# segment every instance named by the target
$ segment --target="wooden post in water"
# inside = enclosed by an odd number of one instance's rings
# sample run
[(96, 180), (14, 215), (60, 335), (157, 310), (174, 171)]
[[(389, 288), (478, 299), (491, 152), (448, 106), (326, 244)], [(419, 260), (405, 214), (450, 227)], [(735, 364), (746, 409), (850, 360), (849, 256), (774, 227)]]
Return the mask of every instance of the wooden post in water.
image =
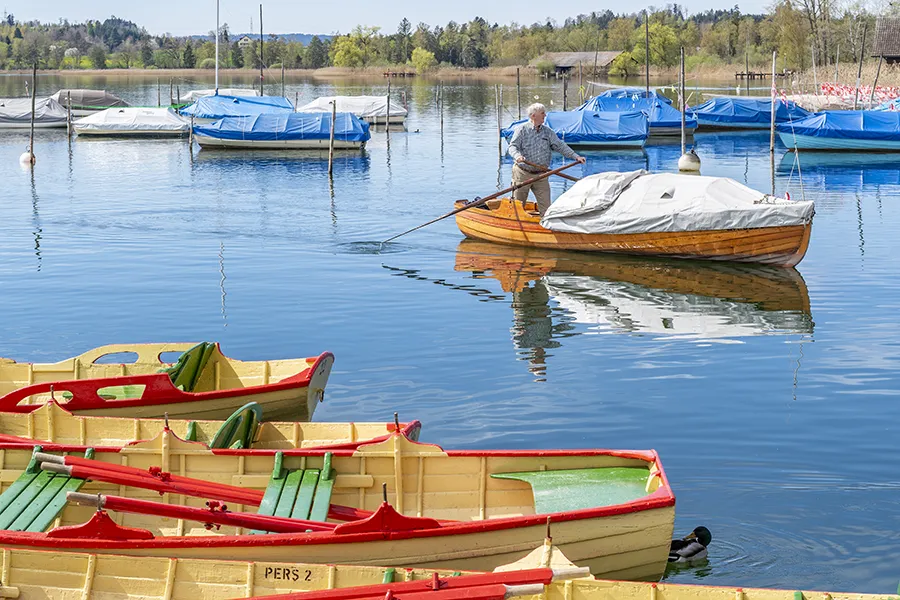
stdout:
[(498, 84), (495, 84), (495, 99), (497, 119), (498, 143), (498, 153), (502, 154), (501, 116), (500, 93), (500, 88)]
[(281, 85), (282, 97), (285, 97), (285, 68), (284, 63), (282, 58), (281, 73)]
[(333, 172), (334, 139), (335, 131), (336, 109), (336, 100), (331, 100), (332, 107), (332, 111), (330, 127), (329, 145), (328, 164), (328, 173), (330, 177)]
[(834, 79), (834, 83), (838, 82), (839, 65), (840, 55), (840, 45), (838, 44), (836, 48), (836, 57), (835, 64)]
[(684, 156), (686, 149), (686, 133), (685, 82), (685, 58), (684, 47), (682, 46), (680, 50), (680, 81), (679, 98), (681, 118), (681, 155)]
[(264, 80), (264, 75), (263, 71), (264, 67), (264, 50), (263, 27), (263, 6), (264, 5), (260, 4), (260, 42), (259, 46), (260, 52), (260, 96), (264, 96), (263, 84)]
[(161, 79), (157, 78), (157, 91), (158, 103), (158, 107), (161, 107), (161, 91), (160, 80)]
[(72, 122), (71, 99), (71, 92), (67, 91), (66, 109), (67, 111), (67, 136), (71, 136), (72, 130)]
[(867, 21), (864, 25), (863, 35), (860, 50), (857, 76), (853, 110), (856, 110), (858, 104), (861, 81), (861, 73), (864, 56), (864, 52), (867, 30)]
[(745, 70), (746, 90), (748, 97), (750, 94), (750, 85), (749, 56), (749, 46), (745, 52)]
[(179, 106), (181, 104), (180, 89), (180, 84), (176, 86), (176, 102)]
[(389, 135), (389, 129), (390, 109), (391, 87), (391, 79), (389, 75), (388, 80), (388, 84), (386, 100), (387, 100), (386, 105), (385, 128), (386, 133)]
[(442, 79), (439, 84), (439, 103), (440, 125), (440, 130), (442, 139), (443, 139), (444, 119), (444, 85)]
[(873, 105), (875, 92), (877, 85), (884, 56), (880, 54), (880, 56), (875, 78), (872, 87), (870, 95), (869, 104), (869, 109)]
[(171, 105), (174, 104), (174, 79), (170, 77), (170, 85), (169, 96), (170, 100), (169, 104)]
[(30, 158), (30, 164), (35, 165), (34, 142), (34, 135), (36, 111), (36, 79), (37, 65), (36, 61), (33, 65), (32, 83), (31, 112), (29, 148)]
[(567, 76), (563, 76), (563, 111), (567, 111), (567, 98), (568, 78)]
[(584, 97), (583, 74), (582, 63), (583, 62), (579, 61), (579, 103), (583, 103), (585, 98)]
[(295, 91), (295, 110), (298, 106), (299, 104), (299, 91)]
[(190, 119), (189, 142), (189, 151), (192, 152), (193, 145), (194, 123), (194, 117), (192, 114)]
[(520, 80), (520, 69), (521, 68), (517, 67), (516, 72), (516, 94), (518, 114), (518, 119), (521, 119), (522, 116), (521, 109)]
[(650, 57), (649, 44), (649, 14), (646, 9), (644, 10), (645, 16), (645, 78), (647, 97), (649, 98), (650, 85), (649, 80)]
[[(771, 92), (771, 109), (770, 132), (770, 153), (774, 158), (775, 138), (776, 107), (777, 91), (775, 77), (776, 69), (777, 51), (773, 51), (772, 58), (772, 69)], [(774, 192), (774, 180), (773, 182), (773, 194)]]

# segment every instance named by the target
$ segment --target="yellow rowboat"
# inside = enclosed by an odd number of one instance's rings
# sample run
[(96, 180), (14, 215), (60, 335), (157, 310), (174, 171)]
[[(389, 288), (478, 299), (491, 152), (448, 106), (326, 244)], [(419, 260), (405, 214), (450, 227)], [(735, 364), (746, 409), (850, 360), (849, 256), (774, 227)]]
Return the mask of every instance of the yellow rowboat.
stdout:
[(9, 359), (0, 359), (0, 411), (28, 412), (51, 399), (63, 404), (67, 410), (80, 415), (160, 418), (167, 414), (174, 418), (225, 419), (241, 406), (252, 401), (263, 407), (268, 417), (305, 421), (310, 420), (317, 405), (324, 397), (324, 389), (334, 361), (333, 355), (327, 352), (312, 358), (245, 362), (224, 356), (217, 343), (164, 343), (154, 344), (106, 345), (54, 364), (18, 363)]
[(46, 448), (77, 449), (83, 452), (86, 447), (105, 448), (114, 451), (135, 443), (157, 437), (167, 430), (174, 436), (186, 441), (199, 442), (212, 449), (231, 448), (280, 450), (306, 448), (332, 449), (354, 448), (362, 444), (384, 441), (396, 429), (413, 441), (418, 439), (421, 427), (419, 420), (407, 423), (301, 422), (262, 422), (252, 403), (239, 409), (226, 421), (207, 421), (167, 419), (138, 419), (122, 417), (97, 417), (73, 415), (55, 402), (49, 402), (29, 413), (0, 413), (0, 442), (26, 444), (29, 450), (35, 444), (42, 444)]
[[(541, 227), (539, 215), (533, 202), (524, 204), (506, 198), (486, 202), (488, 209), (474, 208), (457, 213), (455, 218), (459, 229), (467, 238), (510, 245), (593, 252), (605, 252), (666, 257), (762, 263), (783, 266), (794, 266), (802, 260), (808, 247), (812, 224), (747, 229), (615, 234), (588, 234), (551, 231)], [(457, 201), (454, 206), (458, 210), (466, 205), (465, 201)]]
[[(459, 569), (490, 569), (523, 557), (542, 542), (548, 521), (552, 523), (554, 542), (577, 564), (597, 574), (619, 578), (658, 579), (664, 571), (673, 529), (675, 499), (655, 451), (567, 450), (513, 451), (445, 451), (438, 446), (415, 443), (396, 433), (385, 441), (351, 450), (212, 450), (164, 431), (159, 437), (114, 451), (95, 449), (93, 459), (33, 457), (22, 445), (0, 444), (0, 508), (0, 546), (193, 558), (236, 558), (261, 561), (291, 561)], [(32, 478), (62, 477), (49, 491), (22, 496)], [(94, 511), (98, 505), (115, 511), (115, 523), (106, 511)], [(251, 530), (281, 531), (286, 533), (248, 534)], [(82, 491), (66, 504), (66, 492)], [(35, 504), (28, 499), (36, 494), (44, 500)], [(89, 472), (86, 482), (78, 470)]]

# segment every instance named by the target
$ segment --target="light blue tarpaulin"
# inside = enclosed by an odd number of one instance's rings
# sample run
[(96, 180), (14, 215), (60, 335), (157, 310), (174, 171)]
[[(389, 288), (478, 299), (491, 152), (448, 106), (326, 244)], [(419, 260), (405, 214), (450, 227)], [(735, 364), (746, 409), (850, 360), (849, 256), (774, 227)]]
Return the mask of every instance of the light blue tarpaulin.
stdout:
[(287, 98), (275, 96), (256, 97), (248, 96), (233, 96), (219, 95), (203, 97), (180, 111), (182, 115), (205, 119), (218, 119), (224, 117), (250, 116), (268, 113), (291, 113), (294, 109), (293, 105)]
[[(226, 117), (209, 124), (194, 126), (194, 134), (218, 139), (263, 141), (294, 140), (329, 140), (331, 113), (269, 113), (254, 116), (242, 117)], [(370, 139), (369, 124), (350, 113), (337, 113), (335, 121), (335, 139), (339, 141), (364, 142)]]
[[(681, 128), (681, 114), (675, 107), (655, 97), (631, 99), (630, 97), (608, 97), (598, 96), (588, 100), (576, 110), (586, 110), (600, 112), (620, 112), (641, 111), (649, 117), (649, 125), (652, 134), (653, 128)], [(697, 125), (696, 119), (687, 113), (685, 125), (687, 129), (694, 129)]]
[(631, 99), (640, 98), (655, 98), (667, 104), (672, 104), (672, 100), (660, 94), (655, 90), (652, 89), (648, 92), (645, 88), (631, 87), (626, 87), (622, 88), (615, 88), (604, 91), (598, 96), (605, 98), (627, 98)]
[(825, 138), (876, 140), (886, 140), (900, 142), (900, 112), (884, 111), (826, 111), (813, 114), (801, 120), (777, 125), (777, 131), (783, 133)]
[[(545, 124), (556, 133), (559, 138), (569, 144), (610, 144), (646, 140), (648, 133), (648, 121), (646, 115), (639, 111), (627, 112), (603, 113), (591, 111), (569, 111), (565, 112), (547, 112)], [(515, 127), (528, 121), (521, 120), (500, 131), (507, 141), (511, 140)]]
[[(767, 97), (717, 97), (687, 110), (697, 118), (701, 126), (707, 123), (723, 127), (735, 126), (736, 127), (757, 126), (761, 128), (768, 127), (771, 121), (771, 99)], [(799, 120), (811, 114), (791, 101), (785, 102), (778, 98), (776, 102), (776, 123)]]

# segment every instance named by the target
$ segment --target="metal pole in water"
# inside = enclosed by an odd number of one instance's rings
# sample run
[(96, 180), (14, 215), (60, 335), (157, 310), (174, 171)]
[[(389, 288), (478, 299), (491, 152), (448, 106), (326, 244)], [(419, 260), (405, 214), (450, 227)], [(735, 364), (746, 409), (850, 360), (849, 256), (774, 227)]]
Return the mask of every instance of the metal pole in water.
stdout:
[(518, 119), (521, 119), (522, 115), (521, 109), (520, 82), (520, 68), (516, 67), (516, 94), (518, 114)]
[(67, 90), (66, 110), (67, 108), (67, 136), (71, 136), (72, 124), (71, 99), (71, 92)]
[(260, 96), (264, 96), (263, 86), (264, 76), (263, 72), (264, 64), (264, 52), (263, 29), (263, 6), (264, 5), (260, 4), (260, 42), (259, 46), (260, 50)]
[(37, 65), (35, 61), (33, 67), (31, 97), (31, 110), (30, 133), (28, 152), (20, 156), (20, 163), (32, 166), (35, 164), (34, 145), (35, 111), (36, 113), (36, 77)]
[(650, 58), (649, 43), (649, 14), (646, 9), (644, 10), (645, 16), (645, 78), (647, 97), (649, 97), (650, 86), (649, 79)]
[(391, 90), (391, 79), (389, 75), (388, 80), (388, 84), (386, 100), (385, 130), (389, 135), (390, 106)]
[(501, 124), (500, 101), (500, 96), (499, 85), (495, 83), (495, 99), (497, 119), (498, 141), (498, 151), (502, 156), (502, 145)]
[(853, 109), (856, 110), (858, 104), (861, 81), (861, 73), (864, 55), (864, 50), (867, 31), (867, 21), (864, 26), (862, 41), (859, 58), (858, 69)]
[(444, 85), (442, 79), (439, 84), (439, 104), (440, 122), (440, 126), (441, 136), (443, 139), (444, 119)]
[(775, 141), (776, 104), (777, 94), (775, 79), (777, 51), (773, 51), (772, 60), (772, 74), (771, 97), (771, 108), (770, 131), (770, 154), (774, 155)]
[(216, 37), (215, 42), (215, 50), (216, 54), (215, 59), (215, 95), (218, 95), (219, 81), (218, 75), (219, 65), (219, 48), (220, 26), (220, 17), (219, 0), (216, 0), (216, 28), (215, 33)]
[(879, 59), (878, 68), (877, 66), (876, 74), (871, 91), (870, 95), (869, 104), (870, 109), (874, 101), (875, 92), (877, 85), (884, 56), (882, 54)]
[(330, 127), (328, 168), (328, 173), (330, 177), (333, 172), (334, 137), (335, 133), (336, 105), (336, 100), (332, 100), (332, 111)]
[(681, 155), (678, 161), (678, 165), (679, 171), (686, 172), (694, 172), (699, 173), (701, 166), (701, 160), (693, 150), (689, 153), (686, 152), (686, 111), (685, 74), (685, 58), (684, 47), (682, 46), (680, 52), (680, 84), (679, 97), (681, 117)]
[(685, 61), (684, 48), (682, 45), (680, 52), (680, 86), (679, 95), (681, 118), (681, 154), (684, 156), (686, 148), (686, 126), (685, 103)]

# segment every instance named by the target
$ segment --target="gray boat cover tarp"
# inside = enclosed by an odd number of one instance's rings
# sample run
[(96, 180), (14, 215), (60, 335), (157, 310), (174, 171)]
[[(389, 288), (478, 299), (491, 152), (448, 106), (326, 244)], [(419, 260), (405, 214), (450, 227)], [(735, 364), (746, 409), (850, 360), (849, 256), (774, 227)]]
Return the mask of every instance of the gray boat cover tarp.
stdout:
[(639, 233), (725, 230), (800, 225), (809, 224), (814, 214), (814, 203), (810, 201), (794, 201), (778, 198), (756, 191), (729, 178), (673, 174), (652, 174), (640, 170), (626, 173), (602, 173), (583, 178), (554, 202), (542, 218), (541, 226), (554, 231), (587, 234), (635, 234)]
[[(329, 96), (319, 98), (303, 106), (297, 108), (297, 112), (332, 112), (331, 102), (335, 99), (337, 103), (336, 112), (350, 112), (363, 119), (370, 118), (382, 118), (387, 116), (387, 96)], [(407, 110), (392, 101), (390, 105), (390, 116), (407, 116)]]
[[(29, 125), (31, 121), (32, 103), (31, 98), (7, 98), (0, 100), (0, 126), (7, 125)], [(51, 98), (36, 98), (35, 103), (35, 123), (45, 125), (55, 123), (65, 127), (67, 119), (67, 110)]]
[(104, 90), (76, 89), (61, 89), (51, 97), (63, 106), (66, 106), (67, 99), (71, 98), (72, 108), (100, 108), (123, 107), (129, 106), (124, 100)]
[(162, 108), (125, 107), (121, 108), (111, 108), (77, 120), (73, 125), (77, 131), (105, 131), (126, 133), (132, 131), (187, 132), (190, 127), (190, 122), (179, 116), (171, 108)]

